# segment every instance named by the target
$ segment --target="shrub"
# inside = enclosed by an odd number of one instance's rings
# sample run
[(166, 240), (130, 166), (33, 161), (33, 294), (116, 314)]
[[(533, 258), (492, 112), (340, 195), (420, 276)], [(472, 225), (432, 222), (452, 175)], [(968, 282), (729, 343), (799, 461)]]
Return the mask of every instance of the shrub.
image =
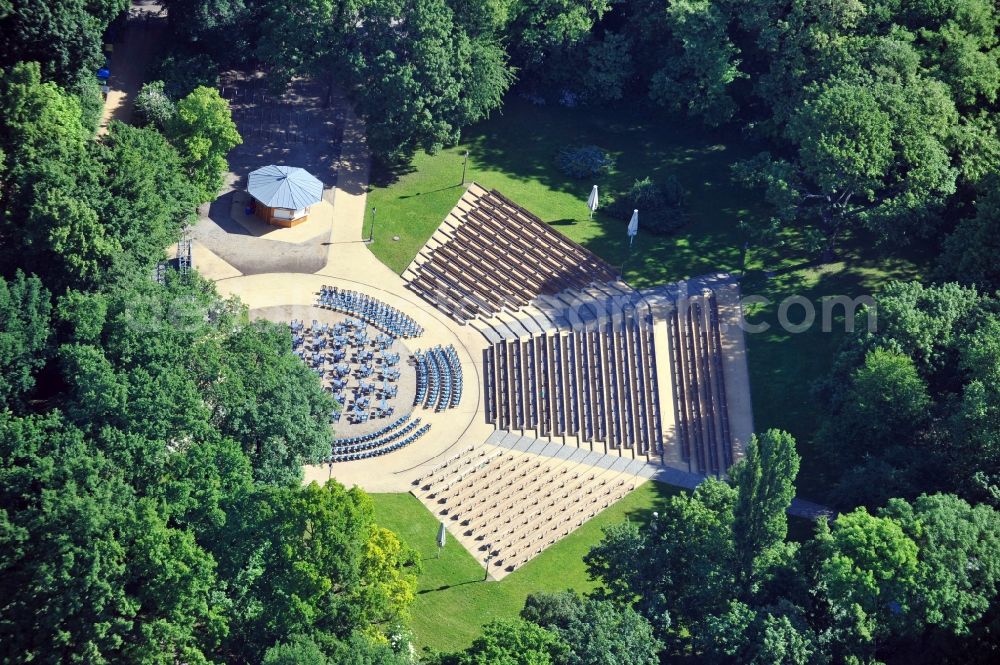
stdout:
[(561, 172), (574, 178), (580, 179), (606, 173), (613, 165), (613, 160), (606, 153), (596, 146), (588, 145), (589, 146), (570, 147), (562, 149), (558, 154), (556, 160), (557, 166)]
[(219, 83), (218, 66), (210, 57), (204, 54), (192, 54), (172, 53), (161, 62), (155, 73), (157, 78), (163, 81), (164, 85), (163, 91), (170, 99), (179, 99), (186, 96), (199, 86), (217, 88)]
[(635, 181), (629, 189), (614, 197), (607, 209), (610, 215), (628, 222), (631, 218), (633, 210), (638, 209), (640, 213), (640, 232), (647, 231), (651, 233), (663, 235), (675, 232), (686, 222), (686, 216), (683, 210), (687, 193), (674, 175), (668, 175), (660, 185), (648, 177)]
[(79, 80), (70, 87), (69, 91), (79, 99), (81, 107), (83, 123), (90, 131), (95, 133), (101, 120), (104, 107), (104, 101), (97, 79), (88, 77)]
[(602, 41), (591, 44), (588, 48), (588, 73), (584, 80), (587, 87), (587, 97), (594, 102), (608, 102), (620, 100), (623, 96), (626, 84), (633, 74), (633, 66), (628, 41), (622, 34), (608, 33)]
[(142, 125), (152, 125), (161, 130), (165, 128), (177, 111), (173, 101), (164, 93), (164, 84), (161, 80), (145, 83), (136, 97), (135, 110), (137, 118)]

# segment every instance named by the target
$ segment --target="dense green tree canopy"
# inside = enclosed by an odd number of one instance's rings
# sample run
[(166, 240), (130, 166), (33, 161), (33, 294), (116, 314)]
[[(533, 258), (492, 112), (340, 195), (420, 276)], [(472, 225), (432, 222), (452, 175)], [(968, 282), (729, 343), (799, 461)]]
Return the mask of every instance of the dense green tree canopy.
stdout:
[(914, 235), (926, 235), (948, 197), (956, 191), (957, 171), (952, 167), (949, 141), (958, 117), (942, 83), (925, 79), (904, 85), (867, 80), (847, 81), (841, 79), (819, 86), (790, 117), (785, 136), (797, 147), (793, 158), (775, 158), (765, 153), (737, 169), (748, 182), (762, 185), (782, 224), (761, 229), (765, 232), (789, 223), (806, 223), (805, 231), (814, 249), (831, 256), (838, 236), (855, 224), (868, 227), (884, 237), (903, 242)]
[(877, 330), (849, 336), (838, 356), (831, 376), (820, 386), (820, 395), (829, 406), (817, 435), (834, 489), (832, 497), (837, 504), (862, 503), (881, 506), (891, 496), (913, 497), (928, 490), (955, 492), (968, 499), (996, 502), (1000, 462), (1000, 427), (997, 420), (996, 376), (1000, 376), (1000, 349), (997, 345), (998, 305), (996, 299), (955, 283), (926, 287), (918, 283), (890, 283), (877, 297)]
[(231, 149), (243, 142), (231, 117), (228, 105), (215, 89), (199, 86), (177, 103), (176, 112), (167, 126), (167, 134), (179, 153), (195, 188), (199, 202), (210, 201), (216, 197), (223, 184), (223, 175), (228, 169), (226, 156)]
[(830, 622), (829, 630), (835, 635), (836, 648), (848, 654), (873, 654), (876, 643), (885, 641), (892, 634), (906, 629), (905, 617), (910, 611), (917, 587), (918, 547), (905, 533), (898, 523), (890, 519), (869, 515), (863, 508), (837, 517), (829, 533), (822, 527), (817, 538), (825, 553), (818, 570), (826, 589), (824, 599), (828, 607)]
[(234, 658), (256, 660), (274, 643), (292, 635), (316, 632), (347, 640), (353, 630), (374, 630), (383, 635), (397, 631), (415, 591), (415, 579), (410, 569), (415, 563), (415, 553), (400, 544), (394, 535), (373, 523), (371, 500), (358, 489), (348, 491), (333, 481), (324, 486), (262, 488), (232, 506), (225, 527), (212, 534), (210, 548), (216, 557), (221, 575), (233, 582), (230, 588), (233, 610), (227, 647)]
[(477, 638), (469, 648), (462, 652), (441, 655), (437, 659), (438, 665), (557, 665), (566, 661), (569, 653), (568, 645), (554, 633), (528, 621), (519, 620), (496, 620), (485, 627), (481, 636)]
[[(94, 437), (56, 416), (19, 419), (0, 413), (0, 524), (3, 601), (0, 605), (0, 633), (5, 654), (17, 660), (28, 657), (45, 662), (206, 662), (241, 658), (260, 659), (269, 647), (297, 634), (313, 635), (334, 662), (388, 662), (387, 637), (395, 634), (413, 596), (415, 555), (387, 531), (373, 524), (370, 500), (359, 490), (348, 491), (335, 483), (320, 487), (253, 488), (249, 467), (237, 445), (201, 443), (169, 451), (165, 443), (101, 433)], [(369, 652), (371, 660), (347, 661), (336, 654)]]
[(92, 77), (103, 64), (101, 49), (103, 34), (109, 23), (129, 6), (128, 0), (49, 0), (42, 2), (35, 0), (8, 0), (7, 8), (0, 5), (0, 67), (7, 67), (17, 62), (35, 60), (43, 63), (44, 78), (70, 88), (86, 77)]
[(620, 607), (608, 601), (581, 598), (572, 591), (557, 593), (539, 593), (528, 596), (521, 617), (552, 631), (562, 638), (569, 648), (569, 654), (561, 661), (571, 665), (586, 665), (599, 662), (604, 665), (655, 665), (659, 662), (658, 653), (662, 646), (654, 636), (652, 627), (645, 618), (628, 606)]
[(83, 126), (82, 111), (76, 99), (51, 83), (42, 83), (36, 65), (16, 65), (4, 76), (0, 142), (4, 160), (4, 187), (0, 195), (0, 235), (4, 270), (45, 268), (45, 282), (56, 289), (67, 287), (97, 288), (142, 273), (149, 274), (167, 246), (178, 237), (180, 230), (192, 217), (196, 203), (207, 199), (189, 182), (181, 155), (156, 131), (112, 123), (108, 133), (100, 142), (88, 141), (88, 130)]
[[(70, 394), (66, 409), (74, 418), (97, 431), (104, 426), (158, 440), (210, 440), (225, 436), (239, 442), (252, 465), (256, 479), (271, 483), (297, 482), (302, 464), (328, 455), (331, 436), (328, 423), (333, 403), (316, 378), (291, 352), (289, 332), (275, 324), (247, 322), (244, 311), (233, 303), (222, 301), (204, 284), (189, 285), (178, 278), (164, 288), (146, 279), (105, 296), (93, 296), (101, 305), (66, 311), (83, 334), (61, 347), (59, 355)], [(94, 309), (104, 319), (96, 322), (90, 314)]]
[(982, 183), (981, 190), (976, 199), (974, 215), (960, 221), (954, 231), (945, 239), (938, 272), (946, 278), (965, 284), (976, 286), (987, 292), (1000, 291), (1000, 261), (996, 260), (1000, 252), (1000, 233), (996, 233), (1000, 225), (1000, 184), (995, 176)]
[(912, 505), (899, 499), (893, 499), (882, 514), (895, 520), (919, 548), (917, 581), (920, 591), (913, 600), (913, 611), (918, 612), (927, 625), (964, 633), (969, 631), (977, 619), (985, 613), (995, 601), (1000, 577), (1000, 543), (996, 542), (1000, 534), (999, 514), (983, 504), (973, 507), (961, 499), (948, 495), (924, 495), (916, 499)]
[(0, 403), (10, 408), (17, 404), (35, 385), (35, 373), (45, 364), (51, 331), (49, 320), (51, 309), (50, 295), (36, 277), (27, 278), (19, 271), (11, 282), (0, 276)]
[[(737, 107), (728, 89), (736, 79), (745, 76), (738, 68), (738, 50), (727, 34), (728, 23), (732, 20), (730, 3), (707, 0), (669, 0), (664, 10), (648, 3), (638, 3), (652, 12), (654, 24), (670, 34), (671, 38), (665, 46), (659, 46), (659, 62), (649, 81), (649, 94), (653, 101), (668, 108), (685, 111), (702, 118), (710, 125), (717, 125), (732, 119)], [(656, 9), (663, 13), (657, 18)], [(655, 39), (655, 33), (647, 35)]]
[(263, 8), (258, 56), (283, 76), (311, 74), (335, 87), (345, 88), (355, 103), (356, 111), (366, 120), (368, 141), (376, 155), (387, 159), (410, 155), (417, 148), (431, 149), (456, 142), (460, 128), (481, 119), (498, 106), (512, 79), (506, 54), (489, 32), (468, 33), (445, 0), (314, 0), (308, 3), (274, 2)]
[(730, 476), (737, 489), (737, 499), (733, 512), (733, 534), (738, 572), (742, 585), (754, 582), (774, 564), (774, 559), (782, 557), (782, 549), (787, 536), (787, 510), (795, 494), (794, 481), (798, 473), (799, 459), (795, 449), (795, 441), (788, 433), (777, 430), (770, 430), (758, 437), (754, 435), (746, 447), (745, 458), (731, 469)]
[(632, 521), (609, 527), (601, 544), (592, 549), (585, 559), (591, 574), (601, 579), (608, 598), (623, 604), (635, 602), (636, 609), (648, 619), (660, 639), (667, 643), (670, 650), (683, 650), (678, 631), (701, 616), (722, 612), (736, 584), (734, 566), (735, 547), (732, 538), (733, 506), (736, 498), (734, 490), (723, 483), (709, 479), (690, 495), (673, 497), (645, 531)]
[[(708, 662), (772, 663), (879, 662), (893, 656), (893, 662), (951, 662), (946, 654), (958, 638), (990, 639), (983, 622), (996, 602), (999, 512), (985, 505), (974, 507), (952, 495), (919, 496), (912, 504), (895, 498), (887, 508), (873, 514), (860, 507), (831, 521), (819, 520), (814, 538), (801, 544), (787, 541), (785, 518), (798, 461), (790, 436), (773, 430), (757, 437), (732, 473), (734, 487), (709, 479), (690, 495), (674, 496), (646, 528), (631, 522), (606, 528), (604, 541), (585, 558), (591, 572), (605, 587), (598, 593), (623, 604), (633, 603), (665, 643), (665, 657), (681, 658), (694, 652)], [(523, 616), (559, 628), (558, 618), (573, 615), (572, 598), (541, 595), (530, 601)], [(747, 579), (747, 560), (753, 561), (753, 576)]]
[[(31, 220), (36, 202), (42, 207), (41, 199), (48, 196), (48, 206), (54, 199), (71, 197), (60, 192), (83, 188), (87, 172), (76, 169), (86, 159), (87, 133), (82, 122), (82, 111), (78, 101), (53, 83), (42, 83), (39, 65), (32, 63), (21, 63), (4, 71), (0, 84), (0, 155), (4, 161), (0, 172), (3, 182), (0, 198), (0, 246), (5, 273), (20, 265), (18, 259), (26, 242), (33, 242), (34, 238), (21, 240), (25, 230), (25, 220)], [(28, 233), (43, 233), (29, 226)]]
[(608, 0), (513, 0), (507, 13), (508, 21), (505, 31), (511, 42), (510, 51), (517, 67), (544, 79), (552, 80), (551, 74), (546, 73), (544, 69), (554, 69), (561, 72), (560, 60), (568, 57), (573, 48), (586, 43), (595, 24), (608, 10), (611, 4)]
[(219, 601), (213, 599), (215, 565), (210, 555), (196, 545), (192, 533), (171, 527), (161, 504), (137, 497), (119, 469), (85, 440), (82, 432), (55, 416), (18, 419), (0, 413), (0, 476), (2, 536), (0, 626), (4, 654), (13, 660), (30, 659), (45, 662), (111, 663), (116, 662), (206, 662), (203, 650), (217, 640), (224, 628)]
[(241, 59), (250, 55), (255, 34), (251, 11), (255, 3), (244, 0), (162, 0), (168, 11), (168, 19), (174, 36), (183, 54), (201, 54), (207, 57), (206, 63), (238, 64)]

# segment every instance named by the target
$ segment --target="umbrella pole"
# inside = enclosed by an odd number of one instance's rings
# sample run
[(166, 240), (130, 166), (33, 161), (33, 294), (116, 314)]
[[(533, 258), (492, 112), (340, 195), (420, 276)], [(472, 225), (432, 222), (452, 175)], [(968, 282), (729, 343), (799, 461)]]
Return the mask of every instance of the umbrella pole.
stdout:
[(621, 265), (620, 272), (620, 280), (624, 282), (624, 268), (627, 261), (632, 256), (634, 236), (629, 236), (629, 250), (626, 256)]

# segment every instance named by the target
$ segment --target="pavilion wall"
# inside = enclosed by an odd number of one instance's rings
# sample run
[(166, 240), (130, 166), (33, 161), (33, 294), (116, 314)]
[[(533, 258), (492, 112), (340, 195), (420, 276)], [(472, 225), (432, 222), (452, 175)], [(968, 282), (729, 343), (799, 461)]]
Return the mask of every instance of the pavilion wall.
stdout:
[(284, 216), (280, 216), (282, 212), (288, 211), (288, 209), (280, 208), (274, 208), (267, 206), (256, 200), (253, 200), (255, 215), (270, 225), (287, 228), (293, 227), (308, 221), (308, 216), (309, 208), (305, 208), (306, 214), (296, 219), (289, 219)]

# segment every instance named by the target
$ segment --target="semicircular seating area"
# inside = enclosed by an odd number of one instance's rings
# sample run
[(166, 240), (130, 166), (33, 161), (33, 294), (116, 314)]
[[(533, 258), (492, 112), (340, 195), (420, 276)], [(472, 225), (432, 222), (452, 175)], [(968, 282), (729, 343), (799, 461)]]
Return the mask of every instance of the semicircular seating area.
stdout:
[[(292, 349), (321, 379), (339, 407), (330, 414), (330, 423), (338, 423), (346, 416), (347, 421), (354, 424), (390, 418), (396, 411), (396, 406), (390, 402), (397, 397), (401, 372), (398, 366), (402, 357), (399, 352), (390, 350), (394, 339), (388, 334), (369, 335), (366, 322), (348, 317), (348, 320), (333, 324), (313, 320), (311, 326), (294, 318), (289, 324), (292, 336)], [(376, 383), (376, 379), (382, 379), (381, 387)]]
[(439, 345), (424, 352), (417, 350), (413, 355), (417, 376), (417, 389), (413, 406), (419, 406), (439, 412), (449, 408), (454, 408), (460, 403), (463, 390), (462, 368), (453, 344), (443, 347)]
[(423, 334), (423, 328), (409, 316), (399, 310), (365, 294), (355, 291), (324, 285), (318, 295), (317, 306), (357, 317), (395, 337), (414, 338)]
[(331, 450), (331, 455), (324, 462), (336, 462), (353, 461), (377, 457), (402, 448), (414, 442), (426, 433), (431, 427), (429, 423), (421, 424), (421, 418), (411, 420), (409, 413), (388, 425), (373, 433), (334, 440)]

